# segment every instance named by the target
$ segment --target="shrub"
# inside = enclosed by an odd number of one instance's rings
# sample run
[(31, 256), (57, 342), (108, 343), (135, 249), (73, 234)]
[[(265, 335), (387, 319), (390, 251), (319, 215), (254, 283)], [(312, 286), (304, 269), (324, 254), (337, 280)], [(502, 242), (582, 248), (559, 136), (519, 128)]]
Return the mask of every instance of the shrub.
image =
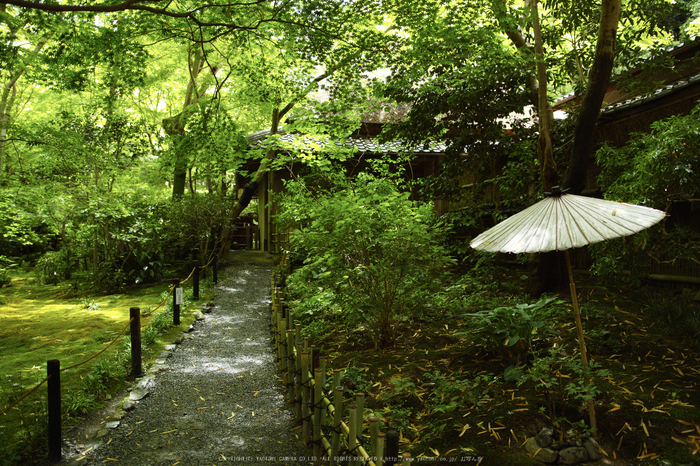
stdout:
[(441, 283), (440, 276), (445, 266), (451, 262), (444, 249), (437, 241), (439, 228), (434, 222), (431, 204), (421, 204), (408, 200), (409, 193), (402, 193), (389, 181), (364, 175), (335, 192), (316, 197), (316, 202), (310, 201), (304, 192), (293, 192), (282, 201), (282, 209), (285, 213), (279, 220), (284, 226), (284, 219), (295, 226), (293, 250), (306, 257), (303, 267), (295, 271), (287, 284), (290, 288), (299, 287), (310, 291), (303, 297), (314, 299), (328, 291), (329, 305), (339, 306), (346, 324), (357, 327), (367, 326), (376, 344), (383, 347), (392, 343), (395, 338), (395, 325), (400, 317), (418, 312)]

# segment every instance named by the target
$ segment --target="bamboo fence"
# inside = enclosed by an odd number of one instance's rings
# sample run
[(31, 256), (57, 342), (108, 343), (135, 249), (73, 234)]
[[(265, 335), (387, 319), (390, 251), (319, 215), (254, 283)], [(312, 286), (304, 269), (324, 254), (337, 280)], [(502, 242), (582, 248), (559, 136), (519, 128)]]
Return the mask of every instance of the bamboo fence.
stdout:
[(302, 425), (302, 439), (306, 445), (313, 447), (313, 460), (316, 465), (327, 464), (334, 466), (346, 463), (350, 466), (364, 465), (369, 466), (391, 466), (396, 464), (409, 465), (412, 457), (407, 453), (399, 456), (398, 447), (399, 433), (391, 430), (385, 434), (379, 431), (379, 420), (376, 416), (364, 417), (365, 394), (356, 392), (354, 402), (345, 407), (347, 411), (344, 416), (342, 377), (342, 369), (333, 370), (332, 390), (326, 390), (327, 378), (331, 371), (327, 368), (327, 357), (321, 356), (319, 350), (309, 346), (309, 338), (301, 339), (301, 324), (294, 322), (283, 296), (283, 286), (289, 259), (284, 255), (280, 266), (271, 276), (271, 326), (279, 368), (283, 375), (283, 382), (286, 388), (286, 400), (293, 404), (297, 420)]

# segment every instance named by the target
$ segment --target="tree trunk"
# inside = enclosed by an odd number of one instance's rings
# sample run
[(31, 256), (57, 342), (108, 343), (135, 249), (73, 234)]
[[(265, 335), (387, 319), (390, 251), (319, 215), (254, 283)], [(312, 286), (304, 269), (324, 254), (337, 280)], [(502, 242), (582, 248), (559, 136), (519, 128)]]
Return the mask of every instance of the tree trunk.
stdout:
[(608, 86), (614, 62), (614, 54), (617, 28), (621, 12), (621, 0), (603, 0), (601, 7), (601, 14), (595, 55), (591, 70), (589, 74), (587, 87), (574, 133), (574, 138), (570, 162), (561, 185), (570, 189), (570, 193), (581, 193), (586, 186), (588, 165), (596, 143), (594, 136), (595, 127)]
[[(27, 69), (20, 63), (19, 67), (14, 72), (10, 72), (10, 79), (5, 83), (3, 83), (2, 93), (0, 96), (0, 181), (4, 182), (3, 177), (3, 172), (10, 173), (9, 161), (5, 153), (7, 132), (10, 122), (10, 113), (13, 106), (17, 90), (16, 86), (17, 82)], [(40, 40), (32, 50), (32, 54), (38, 54), (53, 34), (49, 34)], [(17, 29), (12, 29), (9, 34), (12, 39), (16, 36)], [(0, 4), (0, 12), (4, 12), (6, 8), (5, 4)]]
[(538, 96), (538, 114), (539, 124), (538, 147), (538, 158), (540, 165), (541, 179), (546, 192), (553, 186), (558, 184), (558, 176), (557, 167), (554, 159), (550, 132), (552, 116), (552, 111), (551, 106), (548, 101), (547, 90), (547, 74), (546, 65), (544, 57), (543, 42), (539, 19), (537, 0), (533, 0), (531, 7), (533, 11), (533, 28), (535, 40), (535, 51), (537, 62)]
[[(198, 91), (196, 81), (204, 65), (201, 52), (198, 50), (193, 53), (190, 49), (188, 60), (189, 72), (190, 78), (186, 92), (182, 112), (170, 118), (163, 119), (162, 125), (165, 132), (171, 136), (184, 136), (185, 132), (186, 118), (186, 113), (191, 105), (195, 105), (206, 92), (208, 86), (204, 85)], [(184, 194), (187, 181), (188, 163), (186, 155), (177, 149), (175, 152), (175, 160), (173, 164), (173, 185), (172, 200), (180, 199)], [(216, 73), (216, 68), (211, 71)]]

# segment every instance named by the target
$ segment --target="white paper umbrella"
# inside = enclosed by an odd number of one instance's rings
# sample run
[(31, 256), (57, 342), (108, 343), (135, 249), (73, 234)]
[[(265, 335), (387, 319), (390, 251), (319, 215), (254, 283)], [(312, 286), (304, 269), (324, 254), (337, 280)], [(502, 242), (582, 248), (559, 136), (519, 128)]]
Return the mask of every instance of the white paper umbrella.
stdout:
[(470, 242), (470, 246), (475, 249), (491, 252), (526, 253), (545, 252), (556, 250), (560, 251), (587, 245), (618, 237), (630, 235), (650, 227), (664, 218), (665, 212), (641, 206), (568, 194), (549, 197), (509, 218), (483, 233)]
[[(558, 187), (553, 187), (551, 195), (538, 203), (516, 214), (476, 237), (470, 242), (470, 246), (475, 249), (490, 252), (527, 253), (545, 252), (557, 250), (565, 252), (571, 292), (582, 361), (584, 369), (588, 366), (585, 342), (568, 250), (614, 238), (630, 235), (652, 226), (665, 217), (664, 212), (646, 207), (562, 193)], [(588, 404), (591, 427), (596, 430), (595, 412), (593, 403), (590, 399)]]

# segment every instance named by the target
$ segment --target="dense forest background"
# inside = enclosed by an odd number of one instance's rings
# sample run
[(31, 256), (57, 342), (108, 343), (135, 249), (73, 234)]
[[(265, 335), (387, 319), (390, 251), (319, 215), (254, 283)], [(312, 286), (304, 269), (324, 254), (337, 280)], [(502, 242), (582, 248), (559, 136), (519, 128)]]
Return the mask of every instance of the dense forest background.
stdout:
[[(665, 47), (689, 39), (699, 27), (695, 1), (526, 1), (490, 0), (445, 3), (429, 1), (248, 2), (129, 2), (93, 4), (6, 2), (0, 8), (2, 54), (0, 116), (0, 247), (4, 267), (35, 264), (47, 283), (70, 280), (108, 289), (158, 278), (166, 266), (197, 246), (205, 262), (228, 245), (231, 223), (247, 205), (236, 202), (245, 181), (259, 182), (268, 170), (284, 169), (291, 162), (303, 160), (310, 180), (324, 179), (326, 189), (346, 189), (347, 183), (334, 179), (344, 171), (338, 163), (353, 155), (318, 144), (285, 145), (274, 137), (280, 126), (322, 141), (351, 135), (372, 102), (412, 105), (406, 118), (387, 127), (380, 137), (418, 145), (440, 140), (448, 145), (439, 175), (408, 186), (387, 157), (374, 165), (374, 176), (390, 179), (402, 190), (419, 189), (424, 200), (443, 199), (469, 207), (450, 214), (444, 228), (478, 226), (476, 220), (488, 215), (497, 220), (512, 207), (533, 203), (541, 193), (557, 183), (581, 192), (594, 149), (592, 134), (608, 80), (640, 65), (663, 67)], [(640, 135), (632, 149), (607, 147), (600, 155), (602, 189), (611, 198), (667, 209), (671, 200), (694, 199), (697, 184), (696, 114), (659, 124), (652, 139)], [(496, 177), (501, 201), (485, 207), (473, 190), (459, 184), (466, 169), (481, 181)], [(660, 230), (671, 256), (689, 254), (691, 232)], [(562, 120), (552, 119), (551, 102), (571, 91), (581, 96), (581, 105)], [(601, 273), (627, 252), (623, 244), (597, 262)], [(272, 137), (252, 150), (245, 136), (270, 127)], [(627, 88), (642, 90), (651, 83), (625, 79)], [(652, 156), (667, 149), (675, 158)], [(467, 251), (465, 245), (451, 245), (455, 253)], [(316, 194), (307, 188), (307, 203)]]

